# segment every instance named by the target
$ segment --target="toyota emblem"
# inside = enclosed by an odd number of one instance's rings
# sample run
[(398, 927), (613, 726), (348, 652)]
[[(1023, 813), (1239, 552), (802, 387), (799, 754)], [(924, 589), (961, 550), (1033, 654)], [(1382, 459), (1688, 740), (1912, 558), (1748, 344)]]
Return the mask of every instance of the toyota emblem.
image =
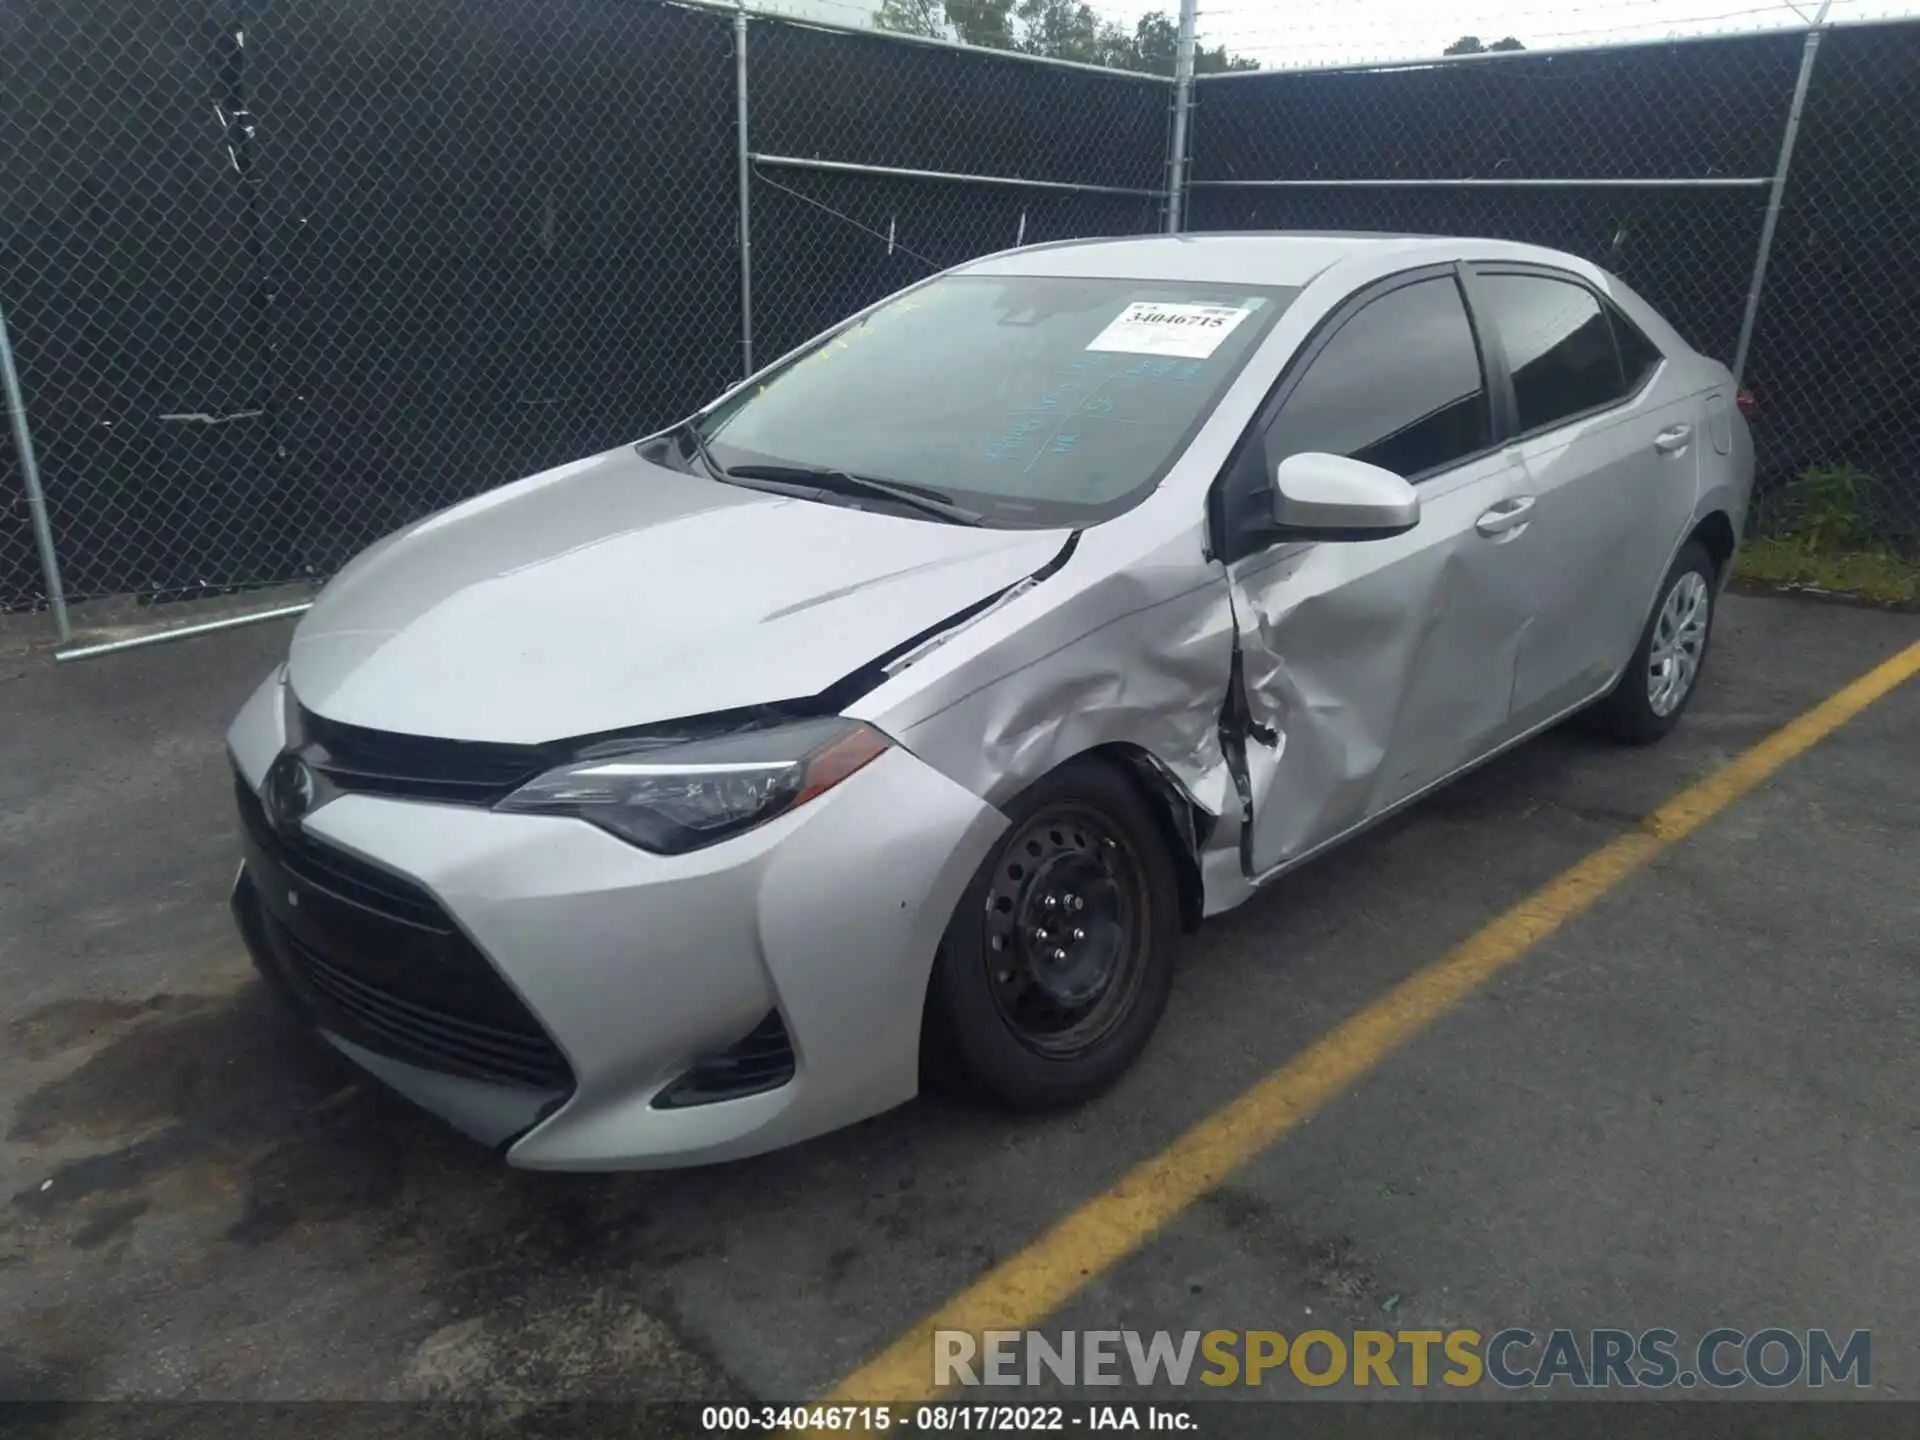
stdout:
[(316, 796), (316, 783), (312, 771), (296, 754), (287, 751), (275, 761), (267, 776), (264, 798), (268, 810), (276, 826), (284, 831), (292, 831), (298, 828), (301, 818), (313, 808)]

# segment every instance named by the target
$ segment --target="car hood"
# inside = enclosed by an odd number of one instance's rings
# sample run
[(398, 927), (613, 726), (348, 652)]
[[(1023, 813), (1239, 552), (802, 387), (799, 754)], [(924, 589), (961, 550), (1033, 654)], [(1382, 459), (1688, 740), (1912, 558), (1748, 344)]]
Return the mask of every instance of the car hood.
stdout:
[(534, 743), (810, 696), (1048, 564), (1069, 533), (978, 529), (771, 495), (666, 469), (624, 448), (501, 488), (402, 530), (358, 557), (328, 585), (293, 636), (287, 676), (301, 703), (322, 716), (367, 728), (448, 738)]

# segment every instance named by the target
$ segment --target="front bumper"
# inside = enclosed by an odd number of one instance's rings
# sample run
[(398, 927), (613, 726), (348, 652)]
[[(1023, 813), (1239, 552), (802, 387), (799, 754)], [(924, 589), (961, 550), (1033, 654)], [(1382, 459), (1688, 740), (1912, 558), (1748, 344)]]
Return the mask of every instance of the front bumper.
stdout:
[[(449, 932), (431, 943), (366, 911), (397, 908), (307, 865), (290, 878), (269, 837), (254, 836), (234, 897), (237, 919), (260, 968), (337, 1049), (404, 1094), (526, 1167), (568, 1169), (650, 1168), (710, 1162), (770, 1150), (875, 1114), (909, 1099), (917, 1090), (920, 1023), (932, 955), (962, 891), (1006, 822), (998, 811), (898, 748), (807, 805), (742, 836), (685, 856), (652, 856), (582, 821), (356, 794), (339, 795), (304, 818), (296, 842), (375, 889), (382, 874), (428, 905), (397, 918)], [(792, 1048), (792, 1079), (745, 1097), (663, 1107), (658, 1101), (697, 1064), (764, 1030), (771, 1015)], [(228, 737), (247, 801), (284, 741), (277, 676), (244, 709)], [(323, 964), (320, 972), (289, 966), (288, 937)]]

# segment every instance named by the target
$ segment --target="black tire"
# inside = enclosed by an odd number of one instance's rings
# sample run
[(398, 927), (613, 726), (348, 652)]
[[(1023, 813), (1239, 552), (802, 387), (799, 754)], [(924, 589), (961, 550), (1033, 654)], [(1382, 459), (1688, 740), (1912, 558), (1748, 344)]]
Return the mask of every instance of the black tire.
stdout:
[(1033, 785), (1007, 808), (1010, 826), (967, 889), (943, 938), (930, 982), (923, 1036), (923, 1071), (930, 1082), (1016, 1109), (1041, 1109), (1076, 1104), (1106, 1089), (1131, 1065), (1152, 1035), (1168, 1002), (1180, 929), (1178, 878), (1146, 800), (1123, 770), (1103, 759), (1073, 760)]
[[(1643, 746), (1660, 740), (1676, 726), (1697, 691), (1708, 653), (1719, 592), (1717, 569), (1708, 551), (1696, 540), (1685, 544), (1663, 581), (1632, 657), (1615, 688), (1590, 711), (1596, 729), (1619, 743)], [(1652, 669), (1655, 645), (1665, 641), (1673, 619), (1668, 603), (1678, 597), (1684, 614), (1687, 595), (1696, 593), (1704, 610), (1696, 650), (1692, 652), (1692, 666), (1677, 697), (1664, 705), (1658, 702)]]

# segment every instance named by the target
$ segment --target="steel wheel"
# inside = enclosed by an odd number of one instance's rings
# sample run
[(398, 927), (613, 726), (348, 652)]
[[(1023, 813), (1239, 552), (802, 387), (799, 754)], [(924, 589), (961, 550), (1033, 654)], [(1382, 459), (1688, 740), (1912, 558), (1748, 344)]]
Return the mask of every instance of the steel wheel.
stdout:
[(1093, 808), (1071, 802), (1045, 807), (1029, 818), (1006, 847), (987, 887), (982, 957), (994, 1006), (1015, 1038), (1029, 1050), (1052, 1059), (1072, 1059), (1097, 1046), (1127, 1012), (1143, 976), (1149, 903), (1145, 870), (1120, 827)]
[(927, 1082), (1023, 1110), (1080, 1103), (1103, 1091), (1128, 1069), (1154, 1033), (1171, 993), (1182, 912), (1180, 877), (1150, 793), (1127, 767), (1105, 756), (1072, 759), (1031, 784), (1003, 806), (1009, 825), (981, 863), (958, 904), (934, 957), (922, 1030), (922, 1075)]
[(1646, 670), (1647, 702), (1656, 716), (1670, 715), (1687, 697), (1699, 672), (1707, 638), (1711, 599), (1708, 583), (1697, 571), (1687, 570), (1679, 576), (1666, 595), (1654, 626)]

